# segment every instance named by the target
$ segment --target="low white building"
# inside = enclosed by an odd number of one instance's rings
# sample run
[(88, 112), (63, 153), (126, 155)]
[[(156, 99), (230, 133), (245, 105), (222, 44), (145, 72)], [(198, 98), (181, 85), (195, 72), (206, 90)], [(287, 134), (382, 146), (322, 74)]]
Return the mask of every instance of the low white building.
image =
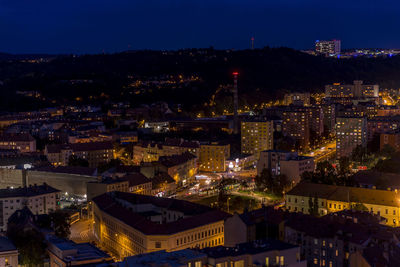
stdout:
[(21, 209), (26, 206), (30, 209), (32, 213), (36, 215), (47, 214), (57, 209), (59, 205), (59, 199), (60, 191), (46, 184), (41, 185), (37, 185), (26, 187), (0, 189), (0, 231), (6, 231), (9, 217), (17, 210)]

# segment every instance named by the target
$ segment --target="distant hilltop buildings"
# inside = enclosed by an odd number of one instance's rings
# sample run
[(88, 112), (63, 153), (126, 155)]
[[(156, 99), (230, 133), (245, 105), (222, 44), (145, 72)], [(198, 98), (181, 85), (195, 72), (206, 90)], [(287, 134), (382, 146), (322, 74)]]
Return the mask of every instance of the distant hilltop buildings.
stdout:
[(315, 45), (315, 52), (318, 54), (322, 55), (331, 56), (340, 55), (341, 51), (341, 40), (337, 40), (333, 39), (335, 40), (316, 40)]
[(367, 48), (347, 49), (343, 52), (341, 45), (341, 40), (334, 39), (330, 40), (316, 40), (315, 42), (314, 49), (306, 50), (302, 51), (308, 54), (318, 56), (322, 56), (340, 58), (368, 57), (391, 57), (400, 54), (400, 50), (396, 49)]

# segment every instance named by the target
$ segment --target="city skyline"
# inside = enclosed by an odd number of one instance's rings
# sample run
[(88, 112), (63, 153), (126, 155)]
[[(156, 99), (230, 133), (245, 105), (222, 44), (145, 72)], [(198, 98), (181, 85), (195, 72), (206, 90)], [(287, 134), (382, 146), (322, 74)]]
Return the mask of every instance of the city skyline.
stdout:
[(334, 39), (341, 39), (343, 48), (400, 48), (400, 39), (393, 34), (400, 23), (396, 18), (396, 12), (400, 4), (387, 0), (383, 2), (365, 1), (353, 1), (349, 3), (342, 0), (327, 4), (312, 0), (304, 1), (300, 4), (292, 0), (287, 0), (276, 3), (267, 3), (256, 0), (243, 2), (239, 1), (160, 1), (127, 1), (123, 0), (113, 1), (65, 1), (59, 2), (43, 1), (32, 3), (28, 1), (15, 1), (1, 0), (0, 5), (0, 35), (2, 39), (0, 51), (11, 53), (87, 53), (116, 52), (134, 49), (172, 50), (186, 48), (202, 48), (212, 46), (219, 49), (243, 49), (251, 47), (251, 37), (255, 37), (255, 48), (267, 46), (276, 47), (285, 46), (297, 49), (313, 49), (315, 40)]

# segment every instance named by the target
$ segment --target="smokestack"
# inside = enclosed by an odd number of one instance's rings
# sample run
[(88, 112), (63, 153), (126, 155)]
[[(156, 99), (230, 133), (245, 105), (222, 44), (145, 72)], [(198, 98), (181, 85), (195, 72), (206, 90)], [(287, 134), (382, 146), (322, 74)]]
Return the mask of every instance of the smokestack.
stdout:
[(238, 134), (239, 133), (238, 116), (238, 86), (237, 84), (238, 72), (233, 72), (234, 82), (233, 92), (234, 96), (234, 134)]
[(253, 37), (255, 36), (251, 37), (251, 49), (254, 50), (254, 44), (255, 38)]

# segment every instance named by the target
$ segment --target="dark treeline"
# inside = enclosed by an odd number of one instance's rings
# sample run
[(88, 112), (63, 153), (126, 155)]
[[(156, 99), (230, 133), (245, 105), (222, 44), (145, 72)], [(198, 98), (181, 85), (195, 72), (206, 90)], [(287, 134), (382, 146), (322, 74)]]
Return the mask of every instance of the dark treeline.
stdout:
[[(226, 86), (232, 83), (231, 73), (235, 70), (240, 72), (239, 82), (241, 98), (250, 103), (270, 100), (282, 96), (285, 92), (296, 91), (306, 91), (317, 92), (322, 90), (325, 84), (336, 82), (351, 82), (356, 79), (379, 84), (383, 87), (400, 88), (400, 57), (384, 58), (363, 58), (341, 59), (313, 56), (288, 48), (263, 48), (265, 49), (232, 51), (230, 50), (198, 49), (168, 52), (158, 51), (134, 51), (114, 54), (73, 56), (63, 55), (41, 63), (33, 63), (21, 60), (21, 56), (17, 57), (1, 54), (0, 59), (0, 106), (2, 110), (24, 110), (51, 105), (50, 99), (59, 103), (65, 103), (81, 96), (83, 102), (96, 102), (103, 103), (105, 98), (113, 100), (125, 100), (134, 103), (149, 103), (161, 100), (174, 104), (181, 104), (188, 110), (199, 109), (216, 91), (219, 86)], [(148, 90), (139, 94), (132, 94), (129, 84), (136, 79), (145, 79), (167, 75), (179, 75), (179, 73), (187, 77), (193, 75), (200, 77), (199, 81), (173, 86)], [(40, 91), (46, 99), (34, 100), (25, 100), (15, 94), (16, 90), (25, 91)], [(91, 83), (70, 83), (69, 80), (91, 80)], [(229, 94), (229, 90), (224, 89), (221, 94)], [(35, 57), (27, 56), (27, 60)]]

